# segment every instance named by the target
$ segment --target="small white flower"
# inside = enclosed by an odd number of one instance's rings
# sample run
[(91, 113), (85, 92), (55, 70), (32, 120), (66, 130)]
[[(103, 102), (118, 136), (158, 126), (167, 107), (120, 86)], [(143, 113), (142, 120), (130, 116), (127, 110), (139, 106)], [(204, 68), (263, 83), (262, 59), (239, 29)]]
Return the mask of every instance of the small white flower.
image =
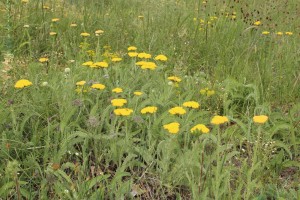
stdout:
[(43, 82), (41, 85), (44, 87), (48, 85), (48, 82)]
[(65, 189), (64, 191), (67, 195), (69, 192), (69, 190)]
[(22, 26), (25, 28), (29, 28), (29, 25), (25, 24), (27, 25)]
[(169, 80), (168, 85), (173, 85), (173, 83), (174, 82), (170, 81)]
[(103, 77), (108, 79), (109, 77), (108, 73), (107, 75), (106, 73)]
[(68, 73), (72, 70), (69, 68), (65, 68), (64, 71), (66, 73)]
[(77, 156), (81, 155), (77, 152), (74, 154)]

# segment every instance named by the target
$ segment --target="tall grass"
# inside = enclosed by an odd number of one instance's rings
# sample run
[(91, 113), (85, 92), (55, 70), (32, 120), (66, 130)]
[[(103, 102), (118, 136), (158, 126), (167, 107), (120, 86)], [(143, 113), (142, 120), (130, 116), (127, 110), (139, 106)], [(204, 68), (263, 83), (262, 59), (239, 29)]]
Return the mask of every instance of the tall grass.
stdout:
[[(136, 0), (42, 1), (25, 2), (9, 0), (0, 2), (1, 60), (0, 131), (0, 199), (207, 199), (299, 199), (299, 164), (300, 158), (299, 139), (300, 113), (299, 96), (300, 92), (299, 49), (299, 6), (296, 1), (255, 1), (251, 3), (239, 1), (190, 1), (172, 0), (140, 1)], [(138, 48), (137, 52), (146, 52), (152, 55), (151, 61), (157, 65), (156, 70), (143, 70), (135, 63), (143, 59), (128, 57), (127, 47), (134, 45)], [(111, 100), (118, 98), (128, 99), (125, 107), (134, 110), (130, 116), (116, 116)], [(187, 113), (183, 115), (170, 115), (169, 109), (192, 100), (202, 104), (199, 109), (185, 108)], [(178, 134), (171, 134), (162, 127), (170, 122), (178, 122), (180, 126)], [(199, 123), (204, 124), (210, 129), (210, 133), (191, 133), (190, 129)], [(211, 120), (214, 115), (228, 116), (229, 122), (221, 125), (212, 125)], [(88, 61), (98, 62), (103, 61), (108, 63), (108, 68), (93, 68), (81, 65)], [(20, 89), (13, 87), (18, 79), (29, 79), (33, 85)], [(253, 122), (253, 116), (262, 114), (267, 115), (269, 119), (264, 125)], [(145, 106), (157, 106), (157, 113), (144, 115), (140, 112)], [(155, 55), (164, 54), (169, 58), (166, 62), (154, 60)], [(93, 83), (100, 83), (106, 86), (104, 90), (90, 89)], [(174, 75), (181, 78), (181, 82), (172, 82), (167, 78)], [(113, 93), (112, 89), (122, 87), (123, 93)], [(77, 81), (87, 81), (83, 86), (76, 86)], [(43, 63), (38, 61), (44, 56), (50, 60)], [(112, 62), (115, 57), (123, 58), (121, 62)], [(142, 91), (142, 96), (135, 96), (134, 91)], [(95, 35), (95, 30), (104, 30), (100, 35)], [(90, 33), (89, 37), (79, 36), (84, 32)], [(261, 21), (262, 25), (253, 25), (257, 21)], [(261, 33), (269, 30), (267, 36)], [(52, 20), (59, 17), (57, 23)]]

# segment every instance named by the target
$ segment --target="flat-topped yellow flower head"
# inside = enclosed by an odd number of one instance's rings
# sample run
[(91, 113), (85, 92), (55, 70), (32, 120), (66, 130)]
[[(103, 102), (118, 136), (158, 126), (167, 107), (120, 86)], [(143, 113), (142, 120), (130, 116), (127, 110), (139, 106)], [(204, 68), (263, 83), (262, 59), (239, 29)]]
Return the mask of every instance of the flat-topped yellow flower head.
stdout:
[(173, 134), (177, 134), (179, 132), (180, 124), (177, 122), (173, 122), (168, 124), (163, 125), (163, 128), (169, 132), (169, 133)]
[(128, 51), (136, 51), (137, 49), (137, 47), (133, 46), (129, 46), (128, 49)]
[(17, 81), (14, 86), (15, 88), (19, 89), (33, 85), (32, 84), (32, 82), (28, 81), (30, 80), (25, 79), (21, 79)]
[(136, 96), (141, 96), (143, 93), (139, 91), (135, 91), (134, 94)]
[(111, 102), (112, 105), (118, 107), (120, 107), (126, 104), (127, 102), (127, 100), (125, 99), (112, 99)]
[(209, 133), (210, 129), (208, 128), (203, 124), (198, 124), (191, 129), (191, 133), (198, 132), (196, 131), (204, 133)]
[(128, 116), (134, 111), (132, 109), (126, 108), (118, 108), (120, 109), (115, 109), (114, 112), (115, 115), (120, 116)]
[(157, 56), (153, 59), (160, 61), (167, 61), (167, 57), (164, 55), (161, 54)]
[(186, 113), (186, 110), (182, 107), (176, 106), (178, 107), (174, 107), (169, 110), (169, 113), (173, 115), (182, 115)]
[(90, 34), (86, 32), (84, 32), (80, 34), (82, 37), (86, 37), (90, 36)]
[(211, 124), (218, 125), (223, 124), (230, 121), (229, 120), (226, 116), (220, 116), (216, 115), (218, 116), (214, 116), (211, 121)]
[(41, 57), (39, 60), (39, 62), (44, 63), (49, 61), (49, 59), (45, 57)]
[(181, 82), (181, 78), (180, 78), (176, 76), (171, 76), (167, 78), (169, 79), (167, 80), (169, 80), (173, 82), (177, 82), (177, 83)]
[(92, 85), (91, 88), (99, 90), (101, 90), (105, 89), (106, 86), (102, 84), (98, 83), (96, 83)]
[(186, 101), (188, 102), (184, 102), (183, 105), (184, 107), (197, 109), (198, 107), (199, 109), (200, 105), (198, 102), (194, 101)]
[(254, 122), (259, 124), (263, 124), (267, 122), (268, 118), (268, 116), (264, 115), (260, 115), (258, 116), (254, 116), (253, 119)]
[(156, 112), (157, 112), (157, 107), (155, 106), (149, 106), (144, 108), (141, 110), (142, 115), (143, 114), (148, 114), (146, 113), (152, 114)]
[(112, 91), (112, 92), (117, 93), (122, 93), (123, 91), (123, 89), (121, 88), (114, 88)]
[(78, 81), (80, 82), (76, 82), (76, 86), (82, 86), (86, 84), (86, 81)]

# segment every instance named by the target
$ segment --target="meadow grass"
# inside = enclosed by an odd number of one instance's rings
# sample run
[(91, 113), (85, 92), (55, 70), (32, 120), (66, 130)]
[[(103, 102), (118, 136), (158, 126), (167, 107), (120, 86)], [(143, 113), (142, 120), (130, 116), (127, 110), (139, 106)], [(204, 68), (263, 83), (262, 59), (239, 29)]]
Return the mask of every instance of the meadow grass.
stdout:
[[(300, 6), (297, 1), (235, 1), (131, 0), (71, 0), (67, 1), (51, 0), (34, 1), (2, 0), (0, 4), (1, 95), (0, 100), (0, 199), (300, 199), (300, 163), (300, 75), (299, 60)], [(121, 88), (122, 92), (115, 92), (115, 88)], [(196, 124), (200, 130), (193, 131)], [(257, 118), (252, 117), (261, 115), (267, 116)], [(128, 47), (137, 47), (130, 51)]]

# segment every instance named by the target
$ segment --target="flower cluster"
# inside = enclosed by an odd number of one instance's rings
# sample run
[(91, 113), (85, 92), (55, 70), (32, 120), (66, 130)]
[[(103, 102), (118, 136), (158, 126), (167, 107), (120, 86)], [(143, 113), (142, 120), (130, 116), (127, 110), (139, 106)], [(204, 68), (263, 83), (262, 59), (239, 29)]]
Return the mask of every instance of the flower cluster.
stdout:
[(31, 84), (33, 83), (26, 79), (21, 79), (16, 82), (14, 87), (18, 89), (19, 89), (33, 85)]
[(114, 112), (115, 115), (120, 116), (128, 116), (134, 111), (132, 109), (126, 108), (118, 108), (120, 109), (115, 109)]
[(207, 95), (205, 96), (209, 97), (215, 94), (215, 91), (214, 90), (210, 90), (207, 88), (203, 89), (201, 89), (200, 92), (201, 95)]
[(142, 115), (143, 114), (148, 114), (146, 113), (152, 114), (156, 112), (157, 111), (157, 107), (155, 106), (149, 106), (144, 108), (141, 110)]

